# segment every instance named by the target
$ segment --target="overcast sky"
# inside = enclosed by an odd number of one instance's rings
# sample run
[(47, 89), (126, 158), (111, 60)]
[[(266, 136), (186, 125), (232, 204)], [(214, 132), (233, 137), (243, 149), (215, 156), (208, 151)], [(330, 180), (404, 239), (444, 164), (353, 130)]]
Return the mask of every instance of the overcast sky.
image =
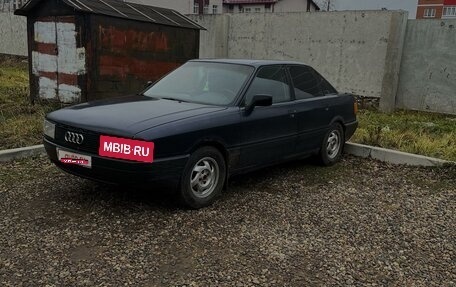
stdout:
[(418, 0), (332, 0), (334, 4), (336, 10), (374, 10), (383, 8), (387, 8), (389, 10), (398, 10), (400, 9), (409, 11), (409, 18), (416, 18), (416, 11)]

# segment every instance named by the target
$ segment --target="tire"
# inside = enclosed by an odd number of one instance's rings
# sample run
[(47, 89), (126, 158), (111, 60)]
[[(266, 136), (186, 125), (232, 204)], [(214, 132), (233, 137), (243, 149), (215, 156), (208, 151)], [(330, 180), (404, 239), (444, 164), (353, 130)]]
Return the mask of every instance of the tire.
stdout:
[(321, 145), (319, 155), (319, 163), (325, 166), (330, 166), (338, 162), (341, 158), (343, 151), (345, 140), (344, 131), (342, 127), (339, 123), (334, 123), (330, 128), (327, 133), (326, 133)]
[(226, 177), (226, 164), (223, 156), (216, 148), (210, 147), (202, 147), (195, 151), (190, 157), (184, 169), (184, 171), (180, 181), (178, 195), (181, 203), (190, 208), (197, 209), (211, 205), (221, 193), (223, 188)]

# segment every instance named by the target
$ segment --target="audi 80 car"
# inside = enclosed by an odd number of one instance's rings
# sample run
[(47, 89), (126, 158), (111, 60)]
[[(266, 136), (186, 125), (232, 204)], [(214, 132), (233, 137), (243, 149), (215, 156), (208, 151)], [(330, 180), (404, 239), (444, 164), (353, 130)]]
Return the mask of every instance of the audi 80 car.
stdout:
[(311, 67), (297, 62), (249, 60), (191, 60), (136, 95), (77, 104), (48, 114), (44, 122), (44, 145), (50, 160), (64, 171), (81, 177), (104, 182), (124, 184), (147, 184), (158, 181), (172, 183), (182, 203), (192, 208), (199, 208), (211, 204), (223, 190), (227, 180), (231, 176), (285, 161), (315, 155), (323, 165), (332, 165), (340, 159), (345, 143), (357, 129), (357, 107), (353, 96), (349, 94), (339, 94), (333, 86)]

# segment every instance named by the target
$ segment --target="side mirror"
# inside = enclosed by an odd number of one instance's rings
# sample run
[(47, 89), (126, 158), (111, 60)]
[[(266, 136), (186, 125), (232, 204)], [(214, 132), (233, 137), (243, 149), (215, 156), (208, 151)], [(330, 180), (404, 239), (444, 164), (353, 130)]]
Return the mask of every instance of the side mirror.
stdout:
[(255, 106), (271, 106), (272, 104), (272, 96), (266, 95), (255, 95), (252, 100), (250, 104), (250, 105), (247, 106), (246, 109), (247, 114), (249, 114), (254, 110)]

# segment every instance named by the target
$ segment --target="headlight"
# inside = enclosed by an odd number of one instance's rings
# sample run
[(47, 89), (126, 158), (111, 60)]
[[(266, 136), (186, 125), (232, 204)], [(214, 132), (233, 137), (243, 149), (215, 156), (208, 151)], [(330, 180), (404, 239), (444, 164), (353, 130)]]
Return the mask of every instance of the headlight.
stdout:
[(52, 123), (45, 119), (44, 122), (43, 129), (43, 133), (47, 136), (53, 139), (55, 138), (55, 124)]

